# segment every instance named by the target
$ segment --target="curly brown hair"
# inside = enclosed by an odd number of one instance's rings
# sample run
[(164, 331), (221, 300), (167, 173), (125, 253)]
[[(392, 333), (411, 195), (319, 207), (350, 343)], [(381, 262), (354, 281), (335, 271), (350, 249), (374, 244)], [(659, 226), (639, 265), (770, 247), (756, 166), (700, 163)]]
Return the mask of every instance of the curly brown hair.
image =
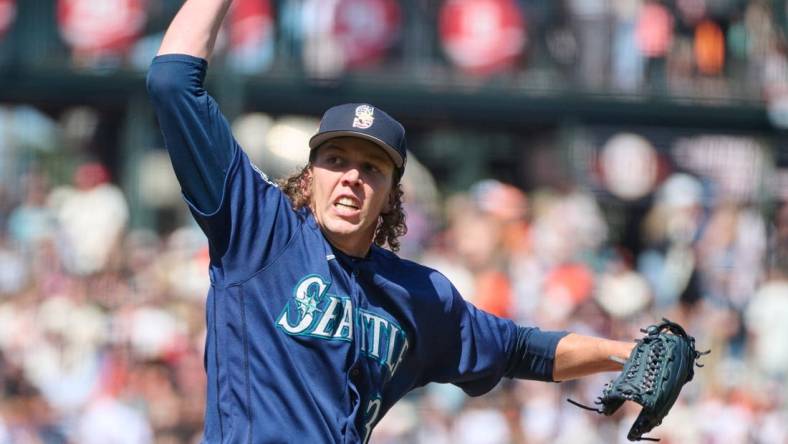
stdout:
[[(403, 190), (397, 174), (395, 173), (391, 195), (392, 200), (391, 211), (380, 214), (373, 242), (380, 247), (388, 246), (391, 251), (398, 252), (400, 248), (399, 238), (407, 233), (406, 218), (402, 202)], [(311, 160), (300, 171), (277, 182), (282, 191), (287, 195), (291, 202), (293, 209), (299, 210), (310, 205), (311, 201), (311, 174), (312, 164)]]

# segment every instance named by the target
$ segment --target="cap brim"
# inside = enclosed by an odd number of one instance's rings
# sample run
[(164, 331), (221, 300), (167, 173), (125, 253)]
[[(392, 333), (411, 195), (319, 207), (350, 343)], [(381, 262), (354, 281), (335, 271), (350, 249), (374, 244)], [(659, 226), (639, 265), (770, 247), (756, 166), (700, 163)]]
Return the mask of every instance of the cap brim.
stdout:
[(394, 163), (397, 168), (403, 168), (403, 158), (393, 147), (376, 137), (360, 132), (343, 130), (341, 131), (328, 131), (317, 134), (310, 139), (309, 143), (310, 149), (314, 149), (318, 147), (328, 140), (339, 137), (354, 137), (367, 140), (377, 145), (387, 153)]

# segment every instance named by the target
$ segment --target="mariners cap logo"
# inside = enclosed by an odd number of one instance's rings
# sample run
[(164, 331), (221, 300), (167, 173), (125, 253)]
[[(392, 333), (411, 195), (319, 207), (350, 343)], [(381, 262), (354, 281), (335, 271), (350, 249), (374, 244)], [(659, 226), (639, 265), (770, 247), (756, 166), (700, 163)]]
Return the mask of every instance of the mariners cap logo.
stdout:
[(374, 122), (374, 107), (367, 105), (361, 105), (356, 108), (355, 113), (355, 117), (352, 126), (356, 128), (362, 129), (366, 129), (372, 126)]

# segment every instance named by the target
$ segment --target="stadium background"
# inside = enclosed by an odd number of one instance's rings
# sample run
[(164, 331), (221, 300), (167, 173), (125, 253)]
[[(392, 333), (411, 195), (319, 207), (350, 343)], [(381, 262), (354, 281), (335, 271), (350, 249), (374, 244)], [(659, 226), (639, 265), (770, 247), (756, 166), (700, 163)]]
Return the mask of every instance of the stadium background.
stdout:
[[(477, 306), (522, 323), (624, 339), (638, 337), (637, 328), (665, 316), (683, 323), (712, 354), (655, 435), (667, 443), (788, 443), (788, 167), (788, 71), (785, 0), (701, 0), (236, 0), (206, 84), (223, 107), (242, 145), (265, 171), (281, 178), (305, 160), (306, 141), (325, 107), (345, 101), (370, 101), (399, 118), (408, 129), (412, 160), (405, 179), (409, 231), (401, 254), (441, 269)], [(181, 0), (0, 0), (0, 443), (197, 443), (201, 429), (204, 378), (202, 359), (207, 245), (182, 204), (144, 88), (145, 70)], [(569, 406), (565, 397), (591, 402), (612, 373), (560, 385), (506, 381), (484, 398), (469, 399), (453, 386), (430, 386), (416, 391), (394, 407), (372, 435), (374, 443), (622, 443), (636, 408), (605, 419)]]

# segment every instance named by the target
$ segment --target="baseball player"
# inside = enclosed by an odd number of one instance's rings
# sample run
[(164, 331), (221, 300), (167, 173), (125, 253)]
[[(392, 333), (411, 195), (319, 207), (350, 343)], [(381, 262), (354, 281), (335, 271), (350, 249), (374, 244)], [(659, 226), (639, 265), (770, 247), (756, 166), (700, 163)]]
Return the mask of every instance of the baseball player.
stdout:
[(407, 161), (405, 130), (395, 119), (370, 104), (343, 104), (325, 111), (319, 129), (310, 142), (310, 163), (279, 187), (252, 163), (235, 140), (216, 102), (204, 91), (203, 81), (218, 30), (232, 0), (187, 0), (171, 23), (148, 75), (148, 87), (174, 168), (190, 210), (209, 240), (211, 285), (206, 304), (207, 339), (204, 359), (208, 378), (203, 441), (213, 443), (287, 442), (308, 443), (366, 442), (378, 421), (406, 392), (431, 382), (453, 383), (474, 397), (492, 389), (502, 377), (558, 381), (622, 367), (610, 357), (625, 360), (634, 344), (522, 326), (480, 311), (462, 299), (451, 283), (437, 271), (403, 259), (381, 246), (395, 250), (405, 229), (400, 183)]

